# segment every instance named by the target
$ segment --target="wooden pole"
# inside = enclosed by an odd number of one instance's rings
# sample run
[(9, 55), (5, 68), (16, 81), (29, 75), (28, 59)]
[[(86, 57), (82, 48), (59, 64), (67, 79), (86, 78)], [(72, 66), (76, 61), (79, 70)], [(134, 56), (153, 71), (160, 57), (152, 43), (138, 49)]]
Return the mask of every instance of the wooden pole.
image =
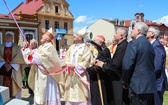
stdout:
[(102, 105), (104, 105), (103, 95), (102, 94), (102, 90), (100, 78), (99, 74), (97, 72), (97, 76), (99, 89), (100, 96)]

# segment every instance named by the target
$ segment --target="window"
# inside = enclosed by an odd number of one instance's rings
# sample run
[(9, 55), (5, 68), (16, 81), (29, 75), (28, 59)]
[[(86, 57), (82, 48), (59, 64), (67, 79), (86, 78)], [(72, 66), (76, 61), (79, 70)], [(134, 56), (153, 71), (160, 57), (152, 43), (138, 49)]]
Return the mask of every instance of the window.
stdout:
[(68, 23), (66, 22), (64, 22), (64, 30), (65, 28), (67, 32), (68, 29)]
[(57, 28), (58, 30), (59, 26), (59, 22), (57, 21), (55, 21), (55, 32)]
[(33, 40), (33, 35), (31, 34), (26, 34), (26, 39), (29, 43), (32, 38)]
[(67, 45), (68, 43), (68, 39), (64, 39), (64, 44)]
[(122, 20), (121, 22), (120, 20), (120, 25), (123, 26), (124, 26), (124, 20)]
[(55, 13), (58, 13), (59, 11), (59, 7), (57, 6), (55, 6)]
[[(31, 39), (34, 39), (37, 38), (35, 34), (35, 30), (24, 30), (24, 35), (27, 41), (30, 42)], [(38, 39), (36, 39), (36, 40), (37, 40)]]
[(141, 17), (137, 16), (136, 15), (136, 19), (139, 19)]
[(49, 20), (45, 20), (45, 29), (49, 29)]

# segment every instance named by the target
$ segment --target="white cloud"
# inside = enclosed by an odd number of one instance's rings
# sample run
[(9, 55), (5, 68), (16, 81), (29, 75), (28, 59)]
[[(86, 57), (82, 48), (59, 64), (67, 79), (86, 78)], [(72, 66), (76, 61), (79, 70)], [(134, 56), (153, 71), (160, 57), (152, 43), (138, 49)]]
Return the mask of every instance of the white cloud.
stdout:
[(75, 22), (78, 23), (82, 23), (86, 22), (87, 18), (87, 16), (80, 16), (76, 18)]
[[(79, 30), (83, 28), (85, 26), (87, 26), (95, 22), (97, 20), (95, 19), (94, 21), (92, 16), (89, 17), (85, 16), (80, 16), (76, 18), (75, 21), (75, 25), (73, 31), (74, 34)], [(78, 25), (77, 26), (77, 24), (78, 24)]]
[(79, 30), (83, 28), (82, 26), (78, 27), (74, 27), (73, 31), (74, 33), (74, 34)]
[(88, 17), (87, 20), (86, 24), (87, 22), (87, 24), (91, 24), (95, 22), (97, 20), (93, 20), (93, 17)]
[(112, 20), (114, 19), (110, 17), (110, 18), (107, 19)]
[(158, 23), (163, 23), (168, 26), (168, 14), (167, 16), (163, 16), (162, 18), (152, 21)]
[(91, 24), (95, 22), (97, 20), (90, 20), (85, 23), (90, 24)]
[(80, 16), (76, 18), (75, 21), (77, 23), (83, 23), (90, 24), (96, 21), (97, 20), (93, 20), (93, 17), (81, 16)]

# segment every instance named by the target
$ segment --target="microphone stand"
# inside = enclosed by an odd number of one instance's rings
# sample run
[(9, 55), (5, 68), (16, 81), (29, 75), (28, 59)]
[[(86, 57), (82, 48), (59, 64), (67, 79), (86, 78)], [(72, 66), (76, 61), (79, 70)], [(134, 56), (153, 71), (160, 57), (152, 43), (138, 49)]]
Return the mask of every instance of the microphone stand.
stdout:
[[(135, 92), (123, 78), (121, 74), (115, 69), (114, 70), (114, 72), (118, 75), (122, 82), (124, 84), (130, 89), (131, 93), (129, 96), (130, 100), (131, 100), (136, 97), (140, 102), (142, 105), (145, 105), (143, 102)], [(106, 60), (110, 67), (111, 68), (113, 68), (113, 67), (109, 60), (105, 57), (104, 56), (100, 51), (102, 50), (102, 47), (98, 45), (98, 44), (91, 40), (88, 40), (90, 41), (86, 41), (92, 44), (98, 48), (98, 51), (101, 56)], [(100, 48), (101, 48), (101, 49), (100, 50)]]

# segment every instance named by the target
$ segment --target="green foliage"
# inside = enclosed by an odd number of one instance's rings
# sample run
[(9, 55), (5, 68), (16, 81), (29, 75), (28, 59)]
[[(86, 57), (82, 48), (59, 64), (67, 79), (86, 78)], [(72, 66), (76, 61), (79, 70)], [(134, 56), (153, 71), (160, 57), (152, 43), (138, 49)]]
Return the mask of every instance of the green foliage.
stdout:
[(168, 92), (167, 90), (164, 94), (164, 98), (163, 105), (168, 105)]

